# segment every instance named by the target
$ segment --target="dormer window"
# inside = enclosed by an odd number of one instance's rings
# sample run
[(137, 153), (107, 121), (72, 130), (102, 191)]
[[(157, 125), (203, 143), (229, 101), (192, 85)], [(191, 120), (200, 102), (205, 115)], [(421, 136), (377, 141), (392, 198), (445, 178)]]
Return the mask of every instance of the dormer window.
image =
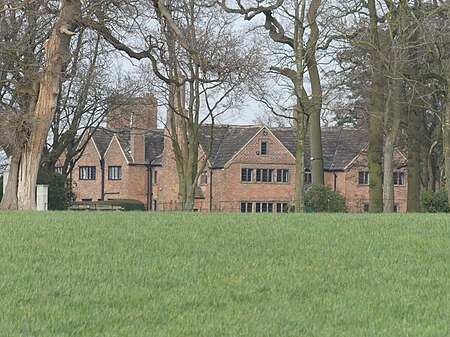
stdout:
[(268, 145), (267, 141), (263, 141), (262, 143), (261, 141), (261, 147), (260, 151), (261, 155), (267, 155), (267, 149)]

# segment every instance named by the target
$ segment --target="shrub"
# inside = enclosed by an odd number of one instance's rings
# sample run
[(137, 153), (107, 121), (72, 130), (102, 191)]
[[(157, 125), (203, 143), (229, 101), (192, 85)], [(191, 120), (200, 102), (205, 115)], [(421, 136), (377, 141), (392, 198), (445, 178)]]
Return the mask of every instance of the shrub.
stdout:
[(48, 185), (48, 210), (67, 210), (68, 206), (71, 204), (74, 199), (74, 195), (70, 188), (70, 182), (65, 176), (50, 170), (44, 167), (41, 167), (38, 174), (37, 184), (41, 184)]
[(436, 192), (431, 190), (423, 190), (421, 196), (421, 207), (424, 212), (436, 213), (439, 212), (450, 212), (449, 202), (448, 201), (448, 197), (445, 190)]
[(345, 198), (336, 191), (331, 190), (331, 187), (327, 185), (314, 184), (306, 191), (305, 198), (305, 207), (311, 209), (315, 212), (347, 212), (347, 208)]
[(119, 206), (123, 207), (125, 211), (131, 211), (136, 210), (141, 211), (145, 210), (145, 204), (140, 201), (131, 199), (118, 199), (116, 200), (106, 200), (102, 202), (102, 203), (106, 205)]

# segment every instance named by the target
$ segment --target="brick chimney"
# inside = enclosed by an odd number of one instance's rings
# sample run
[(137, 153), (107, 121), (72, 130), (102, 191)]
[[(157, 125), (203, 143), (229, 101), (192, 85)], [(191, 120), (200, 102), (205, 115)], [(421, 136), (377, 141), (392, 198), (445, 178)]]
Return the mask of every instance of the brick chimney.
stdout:
[(130, 148), (131, 154), (135, 163), (145, 163), (145, 134), (151, 129), (157, 129), (157, 101), (153, 94), (147, 93), (141, 96), (129, 99), (122, 97), (116, 97), (112, 98), (113, 104), (117, 105), (118, 107), (111, 110), (107, 118), (107, 127), (111, 129), (129, 130), (130, 134)]
[[(163, 163), (164, 175), (160, 177), (159, 184), (160, 190), (158, 193), (158, 202), (163, 203), (164, 207), (169, 207), (166, 205), (173, 204), (177, 206), (179, 189), (179, 178), (177, 172), (177, 166), (172, 141), (171, 121), (174, 120), (176, 129), (175, 132), (179, 133), (181, 129), (179, 129), (182, 118), (177, 113), (173, 113), (172, 109), (179, 110), (181, 105), (181, 109), (185, 109), (185, 96), (186, 98), (185, 90), (186, 90), (185, 86), (173, 88), (173, 92), (170, 95), (169, 101), (174, 100), (168, 104), (173, 106), (167, 106), (166, 125), (164, 131), (164, 136)], [(178, 141), (182, 141), (182, 137), (180, 137)]]
[(111, 129), (128, 129), (133, 127), (146, 130), (151, 129), (155, 129), (157, 126), (157, 103), (156, 99), (152, 93), (146, 93), (138, 97), (130, 98), (126, 98), (122, 96), (115, 96), (110, 99), (111, 103), (109, 104), (116, 106), (108, 113), (107, 120), (107, 127)]

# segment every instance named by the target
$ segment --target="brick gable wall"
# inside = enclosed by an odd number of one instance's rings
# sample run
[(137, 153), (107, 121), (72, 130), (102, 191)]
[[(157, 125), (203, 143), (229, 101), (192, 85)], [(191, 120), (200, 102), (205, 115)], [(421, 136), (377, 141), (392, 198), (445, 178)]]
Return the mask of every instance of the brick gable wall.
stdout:
[[(226, 166), (223, 170), (214, 170), (213, 174), (214, 202), (214, 209), (229, 211), (240, 211), (240, 201), (274, 201), (292, 202), (295, 186), (295, 160), (289, 151), (266, 129), (262, 129)], [(256, 169), (273, 169), (274, 173), (272, 182), (256, 182)], [(285, 169), (289, 170), (288, 183), (276, 182), (276, 169)], [(249, 168), (253, 169), (252, 182), (241, 182), (241, 172), (242, 168)], [(261, 142), (267, 142), (267, 154), (262, 156), (261, 152)]]
[[(213, 169), (207, 168), (208, 181), (207, 185), (198, 185), (205, 195), (205, 199), (196, 199), (195, 208), (201, 211), (208, 211), (210, 206), (211, 171), (212, 173), (212, 209), (226, 211), (240, 211), (240, 202), (292, 202), (295, 190), (295, 160), (289, 151), (275, 138), (271, 132), (265, 132), (263, 128), (223, 169)], [(147, 166), (141, 165), (131, 165), (127, 163), (117, 139), (113, 138), (109, 148), (105, 155), (105, 199), (135, 199), (147, 203), (147, 195), (149, 188)], [(325, 172), (325, 182), (346, 197), (350, 212), (362, 212), (369, 199), (369, 185), (358, 185), (358, 171), (367, 171), (367, 153), (363, 151), (345, 171)], [(178, 176), (170, 138), (165, 138), (162, 167), (152, 167), (152, 174), (157, 171), (158, 179), (157, 183), (152, 185), (153, 194), (150, 202), (153, 206), (157, 201), (157, 210), (168, 210), (175, 209), (178, 201)], [(100, 159), (92, 139), (81, 158), (76, 165), (73, 176), (77, 200), (86, 199), (97, 200), (101, 198), (101, 182)], [(406, 211), (407, 178), (405, 186), (395, 186), (395, 193), (396, 202), (401, 213)], [(79, 166), (96, 166), (97, 176), (95, 181), (83, 181), (78, 179)], [(274, 169), (273, 182), (255, 182), (256, 169)], [(108, 166), (122, 166), (122, 179), (118, 181), (108, 180)], [(288, 183), (276, 182), (276, 169), (289, 169), (289, 179)], [(241, 168), (253, 168), (253, 182), (241, 182)], [(262, 141), (267, 142), (267, 155), (261, 155), (261, 145)], [(406, 160), (397, 150), (394, 159), (400, 163)], [(405, 172), (405, 168), (401, 168), (400, 172)]]
[[(92, 199), (92, 201), (96, 201), (101, 199), (101, 173), (100, 160), (101, 158), (97, 149), (94, 143), (91, 139), (86, 146), (83, 154), (77, 162), (74, 168), (73, 173), (73, 189), (76, 196), (76, 200), (80, 201), (84, 199)], [(81, 166), (94, 166), (96, 169), (96, 180), (79, 180), (79, 171)]]
[[(109, 146), (107, 150), (104, 155), (105, 171), (105, 183), (104, 181), (105, 189), (105, 200), (112, 199), (129, 199), (129, 185), (131, 176), (130, 168), (126, 159), (123, 153), (120, 145), (116, 137), (113, 137)], [(110, 180), (108, 177), (108, 168), (111, 166), (120, 166), (122, 171), (122, 176), (120, 180)]]

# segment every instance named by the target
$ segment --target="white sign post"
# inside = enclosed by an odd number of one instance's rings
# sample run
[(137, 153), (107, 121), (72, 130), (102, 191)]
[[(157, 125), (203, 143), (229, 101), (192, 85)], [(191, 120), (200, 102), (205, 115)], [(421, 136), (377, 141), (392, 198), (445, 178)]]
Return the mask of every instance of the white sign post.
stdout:
[(47, 211), (48, 209), (48, 185), (36, 185), (36, 209), (39, 211)]

